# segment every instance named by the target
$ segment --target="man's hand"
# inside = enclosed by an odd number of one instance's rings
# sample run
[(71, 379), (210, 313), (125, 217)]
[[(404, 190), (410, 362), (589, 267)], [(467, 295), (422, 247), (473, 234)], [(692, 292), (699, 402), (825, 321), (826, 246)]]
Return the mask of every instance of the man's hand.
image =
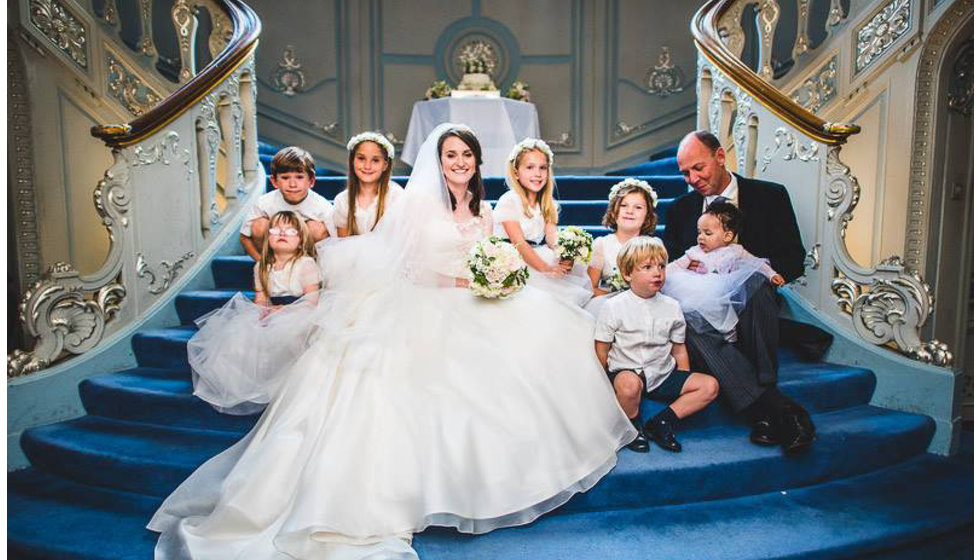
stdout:
[(314, 242), (318, 242), (328, 237), (329, 233), (324, 223), (316, 220), (307, 220), (306, 224)]
[(785, 285), (786, 281), (785, 280), (781, 275), (777, 274), (770, 279), (770, 280), (773, 285), (778, 287), (781, 286)]

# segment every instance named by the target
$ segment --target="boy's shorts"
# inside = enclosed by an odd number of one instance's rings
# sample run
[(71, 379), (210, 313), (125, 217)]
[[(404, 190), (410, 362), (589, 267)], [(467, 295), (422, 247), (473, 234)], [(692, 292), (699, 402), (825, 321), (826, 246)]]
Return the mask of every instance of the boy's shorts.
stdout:
[[(681, 370), (675, 366), (674, 370), (670, 373), (664, 381), (654, 389), (646, 392), (648, 398), (656, 400), (672, 401), (677, 399), (681, 394), (682, 389), (686, 381), (690, 377), (691, 372), (687, 370)], [(617, 376), (621, 371), (630, 371), (639, 376), (645, 388), (647, 382), (646, 377), (642, 371), (638, 372), (634, 370), (617, 370), (606, 374), (612, 384)]]

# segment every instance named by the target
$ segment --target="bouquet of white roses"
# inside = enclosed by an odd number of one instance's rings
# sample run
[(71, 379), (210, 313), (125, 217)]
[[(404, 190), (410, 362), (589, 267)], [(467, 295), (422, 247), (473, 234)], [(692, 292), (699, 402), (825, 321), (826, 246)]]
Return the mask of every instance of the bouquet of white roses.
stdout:
[(471, 251), (468, 263), (470, 278), (470, 290), (477, 296), (488, 298), (506, 298), (520, 291), (526, 283), (529, 276), (528, 268), (515, 247), (501, 237), (491, 236), (476, 244)]
[(587, 266), (591, 259), (593, 238), (588, 232), (581, 228), (576, 226), (569, 226), (564, 228), (559, 232), (557, 240), (557, 256), (559, 261), (576, 261)]
[(612, 277), (608, 278), (605, 282), (605, 287), (612, 293), (629, 289), (630, 285), (629, 284), (622, 275), (617, 267)]

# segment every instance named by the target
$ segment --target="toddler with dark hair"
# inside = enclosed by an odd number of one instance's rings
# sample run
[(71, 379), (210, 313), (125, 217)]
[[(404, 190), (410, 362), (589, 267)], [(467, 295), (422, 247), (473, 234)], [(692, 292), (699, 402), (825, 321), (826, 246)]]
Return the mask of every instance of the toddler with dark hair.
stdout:
[(729, 341), (733, 341), (739, 313), (752, 293), (767, 281), (776, 286), (785, 285), (785, 280), (763, 259), (755, 256), (736, 242), (742, 222), (742, 212), (730, 202), (716, 201), (708, 206), (697, 222), (698, 231), (697, 245), (688, 249), (682, 257), (670, 263), (668, 279), (663, 292), (678, 300), (690, 325), (700, 332), (710, 329), (723, 333)]

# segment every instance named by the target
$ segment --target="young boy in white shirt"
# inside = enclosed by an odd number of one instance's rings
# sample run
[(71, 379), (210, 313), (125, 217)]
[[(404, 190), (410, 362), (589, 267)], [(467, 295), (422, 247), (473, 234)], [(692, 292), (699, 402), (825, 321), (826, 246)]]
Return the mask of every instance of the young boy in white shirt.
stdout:
[[(685, 321), (678, 301), (660, 293), (666, 277), (667, 251), (659, 239), (639, 235), (625, 243), (618, 254), (617, 265), (631, 289), (609, 299), (600, 311), (595, 328), (595, 345), (597, 356), (607, 371), (621, 406), (640, 434), (627, 447), (635, 452), (649, 451), (648, 437), (663, 449), (680, 453), (681, 447), (672, 429), (679, 420), (705, 408), (718, 395), (718, 383), (711, 375), (690, 372), (689, 358), (685, 344)], [(640, 403), (644, 393), (650, 398), (671, 402), (665, 409), (640, 427)]]
[(253, 205), (240, 231), (240, 240), (246, 252), (256, 261), (260, 261), (262, 244), (267, 235), (270, 217), (281, 211), (293, 211), (304, 220), (314, 241), (318, 242), (332, 234), (330, 230), (333, 226), (333, 205), (325, 198), (311, 190), (315, 182), (315, 164), (313, 158), (307, 151), (297, 147), (285, 147), (274, 156), (271, 165), (271, 182), (276, 189), (261, 196)]

